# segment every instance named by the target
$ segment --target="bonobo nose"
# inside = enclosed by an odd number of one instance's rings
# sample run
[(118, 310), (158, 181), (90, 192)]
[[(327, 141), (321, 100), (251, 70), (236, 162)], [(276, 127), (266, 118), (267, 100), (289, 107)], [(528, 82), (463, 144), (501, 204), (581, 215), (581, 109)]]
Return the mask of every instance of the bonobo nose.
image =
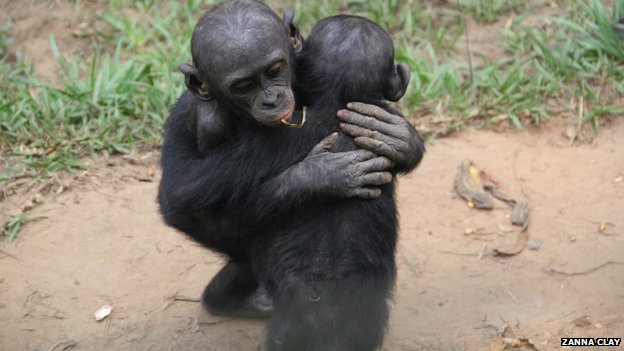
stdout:
[(271, 107), (275, 107), (280, 104), (279, 103), (281, 99), (280, 98), (281, 95), (276, 93), (266, 93), (263, 100), (263, 105), (266, 106)]

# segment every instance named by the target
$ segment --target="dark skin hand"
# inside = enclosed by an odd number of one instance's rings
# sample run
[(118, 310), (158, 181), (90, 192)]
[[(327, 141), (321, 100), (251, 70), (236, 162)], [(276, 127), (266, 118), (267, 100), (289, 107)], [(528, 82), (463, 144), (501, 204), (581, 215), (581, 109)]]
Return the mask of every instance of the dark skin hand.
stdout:
[[(392, 182), (392, 174), (386, 171), (395, 164), (387, 158), (366, 150), (358, 150), (334, 153), (329, 150), (338, 138), (338, 133), (333, 133), (314, 147), (303, 161), (291, 167), (280, 176), (280, 184), (288, 184), (299, 192), (311, 191), (315, 193), (319, 191), (340, 197), (377, 198), (381, 193), (381, 189), (372, 187)], [(285, 189), (281, 189), (276, 194), (281, 194)], [(308, 189), (311, 184), (313, 189)]]
[(356, 102), (347, 104), (347, 108), (337, 112), (337, 116), (341, 122), (340, 126), (343, 132), (352, 136), (357, 145), (373, 152), (380, 156), (384, 156), (401, 167), (400, 171), (408, 171), (414, 168), (422, 158), (424, 150), (424, 143), (422, 139), (412, 126), (402, 117), (391, 113), (375, 105)]

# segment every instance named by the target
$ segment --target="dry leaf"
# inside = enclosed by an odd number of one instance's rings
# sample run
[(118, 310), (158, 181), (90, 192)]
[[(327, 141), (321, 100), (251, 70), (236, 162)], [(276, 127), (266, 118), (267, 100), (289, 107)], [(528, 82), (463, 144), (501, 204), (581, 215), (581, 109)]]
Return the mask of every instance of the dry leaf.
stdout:
[(521, 226), (523, 231), (527, 230), (528, 224), (528, 204), (524, 202), (520, 201), (514, 205), (512, 210), (511, 221), (513, 225)]
[(494, 206), (494, 201), (490, 195), (485, 190), (482, 184), (479, 170), (471, 161), (467, 160), (460, 165), (455, 181), (455, 189), (458, 194), (467, 201), (469, 207), (481, 209), (492, 209)]
[(587, 327), (591, 325), (591, 321), (589, 317), (586, 315), (584, 315), (578, 318), (571, 322), (577, 327), (583, 328), (581, 327)]
[(94, 316), (96, 321), (101, 321), (110, 315), (112, 311), (112, 306), (107, 304), (106, 304), (95, 311)]
[(491, 343), (490, 347), (490, 351), (539, 351), (528, 339), (524, 338), (498, 338)]
[(523, 230), (519, 233), (515, 243), (511, 246), (501, 248), (497, 248), (493, 249), (493, 256), (513, 256), (518, 254), (522, 252), (526, 246), (528, 241), (528, 232)]
[(598, 229), (600, 232), (604, 232), (606, 229), (607, 224), (604, 222), (600, 222), (599, 225)]

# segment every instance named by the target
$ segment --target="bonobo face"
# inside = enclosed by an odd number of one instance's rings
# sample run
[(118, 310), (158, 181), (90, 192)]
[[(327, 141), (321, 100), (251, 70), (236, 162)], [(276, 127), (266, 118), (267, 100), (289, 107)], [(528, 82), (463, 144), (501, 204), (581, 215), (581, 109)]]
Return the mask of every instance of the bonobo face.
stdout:
[(294, 98), (291, 86), (291, 71), (289, 54), (286, 48), (280, 48), (273, 44), (241, 48), (229, 52), (237, 52), (236, 58), (222, 62), (222, 69), (214, 74), (216, 86), (221, 88), (219, 94), (223, 96), (233, 105), (240, 110), (248, 113), (258, 122), (265, 125), (277, 125), (282, 120), (289, 121), (294, 109)]
[(194, 66), (187, 64), (180, 65), (180, 70), (185, 74), (187, 88), (201, 99), (214, 99), (226, 106), (233, 107), (237, 115), (250, 117), (260, 124), (267, 125), (279, 125), (282, 120), (289, 121), (294, 109), (294, 98), (291, 86), (293, 72), (291, 60), (294, 52), (300, 48), (300, 37), (297, 29), (292, 23), (293, 13), (287, 12), (282, 20), (262, 2), (244, 0), (226, 2), (205, 14), (200, 20), (195, 28), (191, 42)]

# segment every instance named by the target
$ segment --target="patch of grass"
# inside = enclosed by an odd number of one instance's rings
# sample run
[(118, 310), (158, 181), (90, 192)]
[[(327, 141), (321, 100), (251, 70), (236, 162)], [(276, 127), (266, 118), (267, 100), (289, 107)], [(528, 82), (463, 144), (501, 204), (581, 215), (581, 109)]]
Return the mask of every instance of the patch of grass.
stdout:
[(500, 19), (502, 15), (512, 12), (519, 12), (526, 3), (526, 0), (456, 0), (457, 5), (469, 13), (478, 21), (488, 23), (494, 22)]
[(131, 59), (121, 59), (122, 52), (119, 46), (112, 55), (96, 51), (91, 62), (63, 58), (52, 37), (49, 42), (61, 68), (62, 87), (57, 88), (35, 79), (29, 66), (7, 67), (6, 63), (0, 63), (0, 70), (6, 71), (6, 79), (2, 82), (5, 102), (0, 108), (0, 128), (3, 132), (1, 138), (4, 153), (21, 156), (23, 163), (45, 175), (49, 175), (60, 170), (70, 170), (84, 167), (77, 159), (92, 152), (106, 151), (124, 153), (137, 145), (157, 146), (165, 114), (173, 100), (168, 84), (164, 84), (153, 71), (151, 65)]
[[(296, 11), (295, 19), (305, 35), (319, 18), (339, 13), (349, 13), (368, 17), (389, 31), (395, 41), (397, 61), (408, 63), (412, 69), (412, 80), (408, 91), (401, 104), (409, 115), (439, 113), (451, 118), (456, 128), (471, 120), (484, 121), (486, 125), (507, 119), (519, 128), (525, 119), (537, 123), (550, 116), (546, 101), (584, 97), (587, 106), (585, 118), (598, 126), (601, 116), (620, 113), (624, 90), (624, 42), (614, 22), (624, 14), (624, 0), (616, 0), (613, 9), (608, 9), (598, 0), (568, 0), (556, 17), (543, 17), (540, 25), (522, 23), (531, 16), (528, 6), (518, 0), (459, 0), (455, 2), (341, 0), (333, 1), (274, 0), (266, 2), (281, 14), (288, 7)], [(61, 86), (52, 86), (37, 79), (28, 64), (10, 61), (6, 53), (11, 41), (6, 28), (0, 28), (0, 76), (0, 150), (6, 156), (20, 161), (30, 173), (46, 176), (58, 171), (85, 167), (79, 160), (83, 156), (104, 151), (123, 153), (138, 147), (155, 148), (161, 143), (162, 125), (169, 109), (184, 88), (182, 76), (176, 69), (180, 63), (190, 61), (189, 39), (198, 17), (218, 0), (157, 1), (153, 0), (112, 0), (95, 21), (110, 28), (94, 38), (93, 55), (86, 59), (70, 57), (59, 51), (53, 38), (49, 41), (60, 68)], [(464, 56), (457, 54), (458, 47), (479, 56), (480, 49), (466, 45), (464, 17), (467, 13), (479, 21), (496, 23), (495, 28), (506, 28), (502, 44), (506, 57), (491, 58), (484, 54), (478, 64), (473, 64)], [(512, 11), (514, 15), (509, 27), (504, 24)]]
[(543, 91), (543, 97), (580, 101), (582, 96), (585, 106), (584, 119), (593, 123), (597, 128), (600, 124), (599, 119), (606, 115), (621, 115), (624, 110), (620, 86), (624, 78), (624, 37), (620, 37), (615, 24), (621, 17), (624, 10), (624, 1), (618, 0), (610, 13), (600, 1), (592, 0), (587, 3), (583, 1), (575, 1), (563, 16), (542, 18), (542, 26), (516, 24), (506, 34), (504, 46), (517, 57), (534, 67), (534, 76), (550, 84), (550, 88)]
[(4, 230), (2, 231), (5, 242), (10, 242), (17, 236), (21, 229), (21, 228), (25, 223), (33, 221), (48, 218), (43, 216), (35, 217), (30, 217), (24, 214), (22, 214), (11, 217), (4, 226)]

